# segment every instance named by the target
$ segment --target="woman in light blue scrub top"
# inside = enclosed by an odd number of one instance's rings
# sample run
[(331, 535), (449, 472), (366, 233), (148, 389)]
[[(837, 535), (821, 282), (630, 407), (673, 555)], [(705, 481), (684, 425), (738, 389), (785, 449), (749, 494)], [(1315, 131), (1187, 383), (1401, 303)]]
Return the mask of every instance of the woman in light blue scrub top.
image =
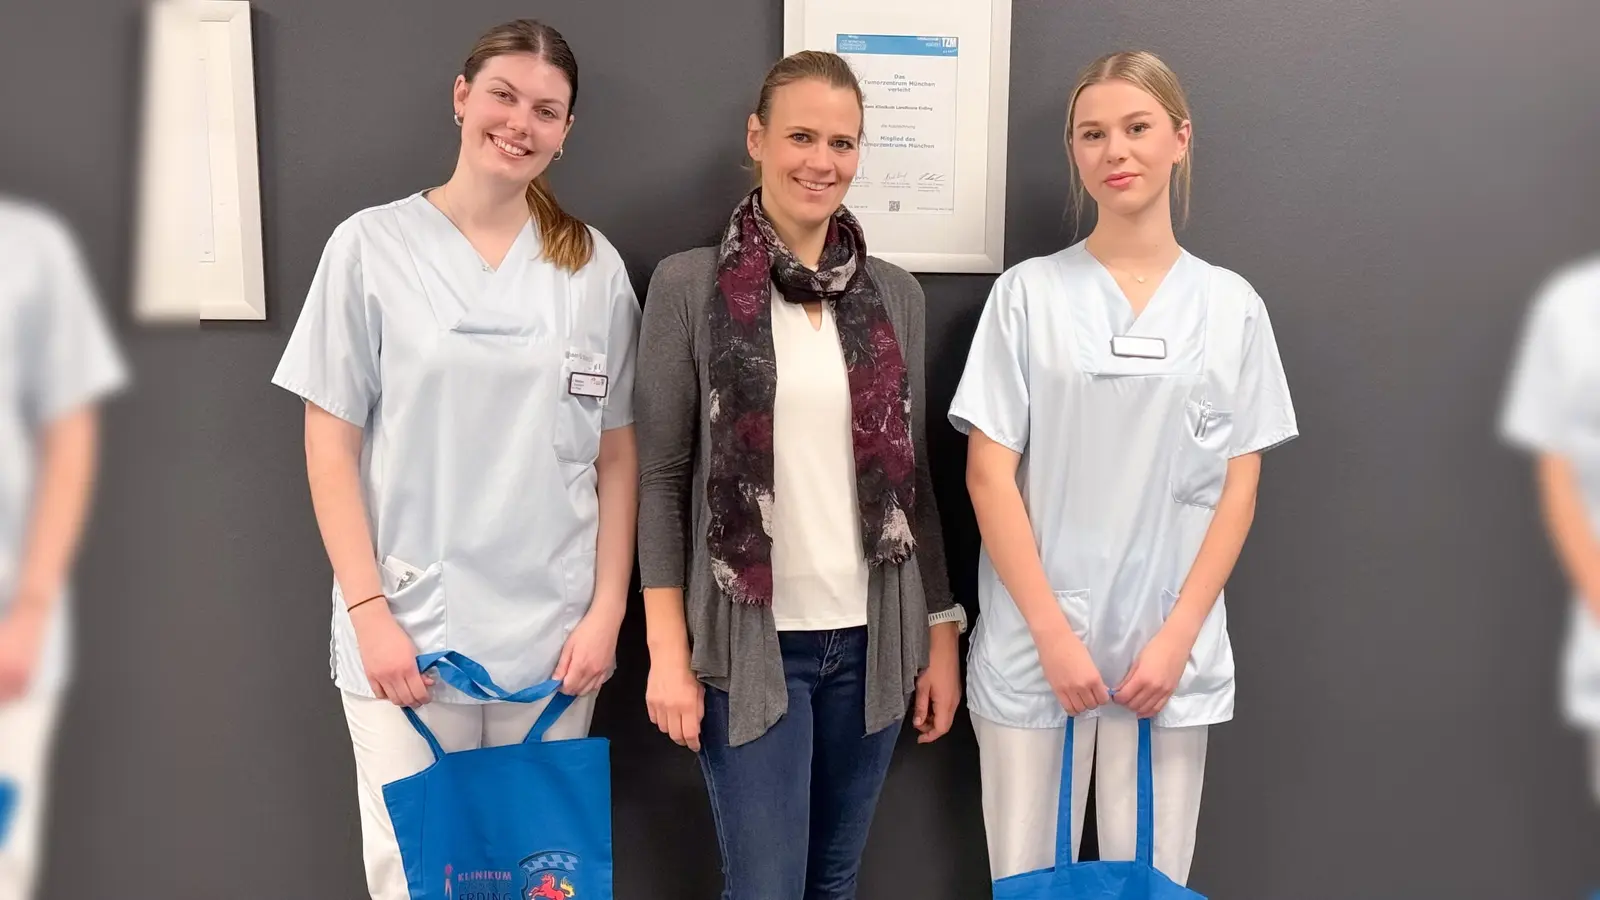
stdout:
[(127, 385), (127, 371), (99, 305), (91, 277), (71, 230), (53, 214), (23, 201), (0, 196), (0, 795), (0, 889), (0, 900), (31, 898), (43, 849), (51, 752), (63, 699), (71, 680), (71, 611), (70, 570), (87, 516), (98, 454), (99, 405)]
[(1536, 474), (1549, 535), (1572, 585), (1568, 633), (1562, 666), (1562, 707), (1568, 722), (1591, 735), (1591, 785), (1600, 802), (1600, 256), (1567, 267), (1547, 282), (1533, 303), (1504, 401), (1500, 429), (1507, 442), (1536, 456)]
[(1233, 716), (1234, 670), (1222, 592), (1253, 519), (1261, 452), (1297, 436), (1296, 422), (1266, 307), (1249, 282), (1184, 250), (1174, 237), (1173, 193), (1186, 209), (1192, 132), (1188, 106), (1174, 73), (1150, 53), (1118, 53), (1093, 63), (1070, 98), (1066, 142), (1075, 177), (1098, 208), (1097, 225), (1086, 241), (1008, 269), (995, 284), (977, 330), (949, 419), (970, 438), (968, 483), (983, 539), (979, 568), (980, 615), (971, 644), (968, 697), (980, 748), (984, 810), (992, 873), (997, 878), (1052, 865), (1065, 724), (1074, 715), (1074, 814), (1081, 823), (1092, 761), (1095, 766), (1101, 858), (1133, 858), (1138, 718), (1152, 719), (1156, 867), (1183, 884), (1192, 859), (1208, 728)]
[(578, 93), (577, 62), (558, 32), (537, 22), (521, 20), (492, 29), (476, 44), (454, 86), (453, 100), (461, 147), (455, 172), (445, 185), (357, 213), (337, 227), (326, 247), (295, 330), (273, 381), (305, 399), (307, 462), (313, 502), (333, 571), (331, 670), (343, 698), (355, 752), (369, 888), (377, 900), (406, 898), (406, 881), (382, 796), (382, 784), (423, 770), (434, 757), (397, 707), (415, 707), (447, 751), (519, 742), (545, 704), (481, 704), (418, 673), (417, 653), (456, 650), (481, 663), (500, 685), (514, 692), (555, 676), (579, 699), (549, 734), (557, 738), (586, 734), (595, 693), (611, 673), (632, 570), (637, 496), (637, 455), (632, 426), (632, 378), (640, 309), (619, 255), (601, 234), (560, 209), (543, 178), (545, 169), (562, 158)]

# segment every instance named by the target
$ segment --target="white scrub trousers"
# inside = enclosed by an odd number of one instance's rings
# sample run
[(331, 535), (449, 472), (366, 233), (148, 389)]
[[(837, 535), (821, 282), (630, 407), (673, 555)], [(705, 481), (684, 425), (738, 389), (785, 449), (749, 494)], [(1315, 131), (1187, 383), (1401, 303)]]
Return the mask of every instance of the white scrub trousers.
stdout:
[[(1054, 866), (1057, 812), (1065, 728), (1026, 728), (1005, 726), (974, 714), (971, 718), (979, 745), (983, 812), (992, 878), (996, 879)], [(1131, 860), (1135, 856), (1138, 728), (1137, 719), (1126, 711), (1106, 709), (1096, 717), (1078, 718), (1074, 735), (1073, 792), (1073, 859), (1077, 860), (1093, 762), (1096, 781), (1097, 833), (1101, 860)], [(1152, 729), (1152, 767), (1154, 794), (1154, 866), (1177, 883), (1185, 885), (1193, 858), (1209, 726)]]
[[(399, 848), (383, 797), (383, 785), (422, 771), (434, 762), (432, 751), (398, 706), (386, 700), (367, 698), (341, 691), (355, 758), (366, 876), (372, 900), (409, 900), (410, 896)], [(521, 743), (550, 700), (531, 703), (458, 704), (434, 702), (421, 706), (417, 713), (447, 752)], [(546, 741), (586, 737), (591, 723), (597, 692), (577, 698), (545, 735)]]
[(17, 789), (17, 803), (7, 835), (0, 845), (0, 900), (31, 900), (40, 860), (46, 813), (50, 766), (62, 693), (50, 691), (34, 693), (8, 703), (0, 703), (0, 776), (13, 782)]

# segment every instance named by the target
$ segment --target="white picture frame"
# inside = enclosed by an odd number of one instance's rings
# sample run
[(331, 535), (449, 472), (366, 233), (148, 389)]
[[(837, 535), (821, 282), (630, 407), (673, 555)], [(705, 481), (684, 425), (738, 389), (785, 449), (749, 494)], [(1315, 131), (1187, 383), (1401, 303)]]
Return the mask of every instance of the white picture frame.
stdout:
[(154, 323), (206, 320), (264, 320), (266, 316), (252, 35), (249, 0), (156, 0), (147, 11), (144, 104), (140, 152), (133, 281), (134, 318)]
[(784, 54), (810, 49), (838, 52), (849, 60), (860, 78), (867, 107), (860, 170), (844, 202), (862, 223), (870, 253), (913, 272), (989, 274), (1003, 272), (1012, 0), (784, 0)]

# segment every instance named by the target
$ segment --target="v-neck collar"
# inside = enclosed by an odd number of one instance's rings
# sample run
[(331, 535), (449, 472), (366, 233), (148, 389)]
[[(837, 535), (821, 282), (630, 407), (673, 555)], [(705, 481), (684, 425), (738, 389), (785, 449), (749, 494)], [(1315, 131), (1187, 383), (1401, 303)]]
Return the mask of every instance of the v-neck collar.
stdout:
[[(444, 213), (418, 192), (396, 210), (401, 220), (399, 225), (422, 289), (439, 325), (448, 331), (526, 337), (551, 327), (529, 293), (530, 280), (539, 270), (540, 245), (531, 218), (497, 269), (488, 269), (470, 243)], [(556, 284), (542, 284), (534, 293), (560, 290)], [(427, 209), (414, 208), (422, 203)]]
[[(531, 213), (498, 264), (493, 266), (488, 262), (449, 216), (428, 198), (428, 194), (438, 189), (433, 188), (417, 192), (417, 201), (427, 207), (434, 219), (436, 226), (448, 233), (453, 241), (476, 262), (481, 272), (489, 276), (497, 275), (506, 268), (507, 263), (523, 257), (532, 258), (524, 248), (532, 236), (534, 222)], [(536, 248), (533, 255), (537, 255)]]
[[(1137, 317), (1110, 271), (1081, 242), (1059, 256), (1067, 290), (1064, 299), (1073, 323), (1075, 356), (1082, 371), (1094, 375), (1184, 375), (1200, 371), (1204, 364), (1206, 323), (1209, 306), (1209, 279), (1200, 267), (1206, 265), (1185, 251), (1163, 277), (1144, 309)], [(1112, 338), (1119, 335), (1159, 338), (1165, 342), (1166, 356), (1162, 359), (1116, 356), (1111, 349)]]
[(1131, 301), (1109, 268), (1090, 251), (1085, 240), (1082, 252), (1087, 261), (1097, 272), (1104, 285), (1107, 298), (1111, 301), (1113, 307), (1110, 311), (1113, 323), (1121, 326), (1120, 334), (1134, 334), (1149, 317), (1152, 310), (1163, 297), (1170, 292), (1169, 287), (1187, 261), (1188, 251), (1180, 247), (1180, 254), (1164, 273), (1140, 311), (1136, 315)]

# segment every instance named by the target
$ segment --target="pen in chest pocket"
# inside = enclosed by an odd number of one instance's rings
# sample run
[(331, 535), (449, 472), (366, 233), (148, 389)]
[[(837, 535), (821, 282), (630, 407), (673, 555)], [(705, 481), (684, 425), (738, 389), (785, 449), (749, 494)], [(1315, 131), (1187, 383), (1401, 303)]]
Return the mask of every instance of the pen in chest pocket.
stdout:
[(1195, 432), (1195, 438), (1204, 438), (1213, 414), (1213, 407), (1209, 400), (1203, 400), (1198, 404), (1199, 416)]

